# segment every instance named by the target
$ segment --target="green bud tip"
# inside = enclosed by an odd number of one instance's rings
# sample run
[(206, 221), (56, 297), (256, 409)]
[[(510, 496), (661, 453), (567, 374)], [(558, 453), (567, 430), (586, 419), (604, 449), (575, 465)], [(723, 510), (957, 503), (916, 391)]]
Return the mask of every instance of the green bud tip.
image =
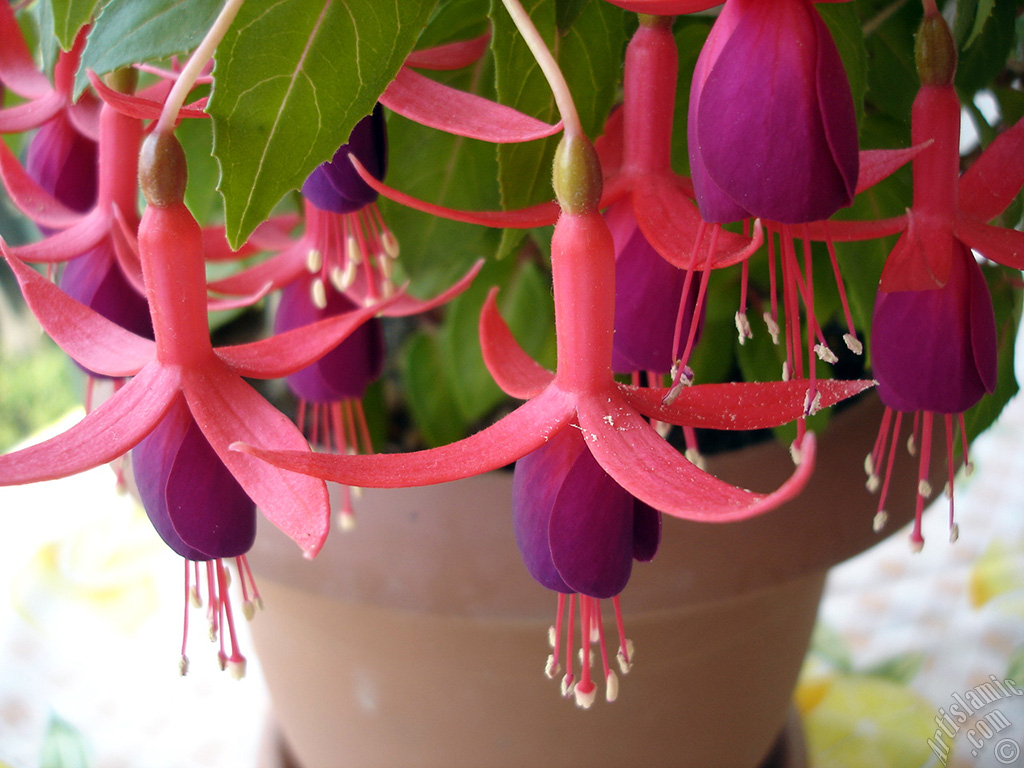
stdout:
[(558, 202), (564, 212), (576, 215), (598, 210), (602, 190), (603, 178), (599, 160), (593, 145), (585, 136), (574, 136), (564, 135), (556, 150), (553, 168), (553, 185)]
[(915, 40), (915, 55), (916, 65), (921, 83), (926, 86), (947, 86), (953, 84), (957, 61), (957, 52), (955, 43), (945, 19), (938, 13), (925, 14)]
[(187, 166), (184, 152), (179, 142), (172, 133), (155, 132), (146, 137), (142, 145), (139, 160), (139, 182), (144, 196), (148, 204), (160, 207), (166, 207), (183, 202), (187, 179)]

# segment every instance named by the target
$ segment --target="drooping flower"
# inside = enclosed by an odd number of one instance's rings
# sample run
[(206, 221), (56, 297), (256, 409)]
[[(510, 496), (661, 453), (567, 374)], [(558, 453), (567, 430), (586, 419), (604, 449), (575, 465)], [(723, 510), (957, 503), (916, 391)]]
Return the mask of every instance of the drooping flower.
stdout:
[[(517, 544), (530, 575), (547, 588), (560, 593), (556, 624), (551, 628), (553, 651), (545, 670), (551, 679), (560, 674), (561, 648), (564, 638), (566, 673), (562, 680), (563, 696), (575, 695), (578, 705), (589, 707), (597, 690), (591, 679), (588, 641), (581, 644), (587, 651), (581, 655), (581, 677), (577, 683), (574, 673), (573, 632), (562, 633), (563, 613), (572, 624), (575, 600), (579, 600), (593, 630), (584, 624), (581, 637), (597, 637), (606, 686), (606, 700), (615, 700), (619, 681), (610, 666), (600, 613), (600, 600), (612, 598), (618, 626), (622, 626), (618, 596), (628, 582), (633, 560), (648, 561), (654, 557), (660, 540), (661, 514), (631, 496), (609, 477), (589, 453), (579, 429), (563, 429), (542, 446), (517, 461), (513, 481), (513, 518)], [(623, 674), (630, 669), (632, 662), (631, 642), (621, 635), (616, 654)], [(565, 595), (570, 603), (566, 612)]]
[[(183, 397), (178, 396), (153, 430), (134, 447), (131, 453), (133, 474), (144, 509), (161, 538), (176, 553), (185, 559), (185, 588), (191, 601), (200, 602), (201, 563), (205, 563), (208, 584), (207, 613), (210, 638), (220, 637), (218, 659), (222, 670), (227, 668), (236, 679), (245, 675), (245, 659), (239, 649), (225, 571), (225, 560), (235, 557), (243, 594), (243, 613), (250, 619), (260, 599), (245, 558), (256, 537), (256, 506), (210, 445), (193, 418)], [(180, 665), (183, 676), (188, 670), (187, 644), (188, 615), (186, 605)], [(190, 579), (190, 564), (195, 582)], [(225, 648), (225, 634), (230, 648)]]
[(979, 265), (971, 252), (958, 241), (946, 285), (931, 290), (879, 292), (874, 307), (871, 344), (873, 374), (878, 381), (878, 394), (887, 407), (904, 412), (928, 411), (945, 414), (962, 413), (978, 402), (985, 393), (994, 391), (997, 365), (997, 338), (994, 312), (988, 287)]
[[(684, 458), (663, 440), (643, 416), (673, 424), (730, 429), (747, 429), (789, 422), (801, 414), (809, 383), (803, 381), (687, 387), (672, 404), (665, 404), (666, 389), (633, 387), (616, 383), (611, 370), (614, 308), (614, 247), (609, 229), (598, 209), (601, 179), (596, 153), (585, 138), (576, 134), (563, 138), (556, 161), (555, 188), (564, 211), (555, 226), (551, 249), (558, 364), (554, 375), (541, 367), (520, 348), (497, 312), (492, 293), (481, 318), (481, 343), (488, 368), (503, 391), (528, 401), (495, 424), (454, 444), (412, 453), (344, 456), (275, 450), (242, 441), (233, 447), (286, 469), (345, 484), (372, 487), (403, 487), (444, 482), (492, 470), (524, 457), (568, 430), (579, 431), (587, 451), (615, 485), (651, 508), (684, 519), (723, 522), (748, 518), (771, 510), (796, 494), (806, 481), (814, 463), (814, 435), (805, 435), (797, 453), (799, 461), (795, 474), (776, 491), (764, 495), (722, 483)], [(869, 382), (824, 382), (819, 385), (824, 407), (864, 389)], [(583, 601), (584, 625), (590, 625), (590, 604)]]
[[(886, 410), (875, 445), (866, 462), (869, 490), (880, 490), (876, 528), (886, 523), (885, 504), (903, 413), (915, 413), (911, 444), (918, 453), (918, 488), (911, 544), (916, 550), (923, 545), (921, 521), (925, 500), (932, 492), (929, 478), (933, 418), (941, 416), (945, 427), (950, 539), (956, 539), (959, 529), (954, 519), (953, 476), (954, 425), (958, 425), (967, 462), (963, 412), (995, 387), (997, 338), (991, 299), (972, 248), (994, 262), (1016, 269), (1024, 268), (1024, 233), (987, 224), (1007, 207), (1024, 183), (1024, 125), (1020, 122), (1001, 134), (961, 176), (959, 155), (960, 103), (953, 85), (957, 51), (946, 22), (934, 8), (925, 15), (917, 40), (917, 64), (922, 83), (912, 109), (912, 141), (923, 147), (913, 160), (913, 204), (902, 221), (904, 230), (885, 263), (877, 295), (872, 334), (875, 373)], [(853, 237), (860, 222), (850, 222)]]
[(751, 217), (789, 224), (823, 220), (852, 202), (859, 169), (856, 120), (846, 72), (829, 30), (809, 0), (728, 0), (711, 30), (696, 65), (689, 102), (688, 138), (693, 185), (703, 219), (710, 222), (725, 222)]
[(253, 390), (241, 377), (282, 378), (325, 354), (379, 310), (379, 306), (364, 308), (254, 343), (213, 349), (209, 334), (201, 229), (183, 202), (185, 159), (173, 135), (153, 134), (144, 147), (143, 189), (149, 203), (139, 228), (139, 250), (156, 341), (134, 335), (72, 299), (2, 247), (29, 306), (56, 343), (86, 367), (109, 376), (134, 378), (70, 430), (42, 443), (0, 457), (0, 485), (19, 484), (65, 476), (107, 462), (127, 452), (151, 432), (175, 403), (183, 402), (216, 454), (267, 518), (299, 544), (310, 557), (320, 549), (329, 527), (329, 503), (324, 482), (280, 471), (228, 448), (238, 438), (310, 450), (297, 427)]

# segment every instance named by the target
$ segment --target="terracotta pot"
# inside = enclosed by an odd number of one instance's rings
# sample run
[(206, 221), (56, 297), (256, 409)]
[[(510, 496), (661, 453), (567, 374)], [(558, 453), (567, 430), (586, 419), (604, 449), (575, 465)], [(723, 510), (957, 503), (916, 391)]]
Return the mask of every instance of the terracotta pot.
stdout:
[[(589, 711), (578, 710), (543, 673), (556, 598), (528, 577), (511, 535), (510, 473), (499, 473), (429, 488), (365, 492), (357, 507), (357, 529), (334, 535), (315, 562), (304, 561), (292, 544), (268, 525), (261, 531), (251, 559), (268, 608), (251, 625), (280, 731), (302, 768), (358, 766), (684, 766), (753, 768), (765, 760), (786, 723), (793, 688), (808, 644), (827, 568), (879, 540), (871, 526), (876, 500), (864, 490), (861, 466), (876, 431), (881, 409), (870, 401), (838, 415), (820, 447), (818, 471), (806, 493), (785, 508), (747, 523), (718, 526), (666, 519), (662, 547), (654, 563), (637, 566), (622, 599), (628, 635), (636, 646), (636, 663), (614, 704), (599, 699)], [(717, 459), (709, 468), (717, 475), (765, 491), (777, 485), (793, 468), (785, 448), (763, 443)], [(799, 765), (798, 746), (791, 744), (789, 762), (776, 764)]]

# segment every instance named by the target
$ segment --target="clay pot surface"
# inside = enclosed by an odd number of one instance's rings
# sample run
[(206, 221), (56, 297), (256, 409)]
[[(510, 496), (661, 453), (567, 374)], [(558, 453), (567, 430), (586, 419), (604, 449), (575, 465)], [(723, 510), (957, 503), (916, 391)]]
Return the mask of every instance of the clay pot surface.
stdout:
[[(357, 501), (357, 529), (334, 533), (317, 560), (305, 562), (292, 542), (266, 524), (250, 557), (267, 607), (251, 625), (280, 730), (302, 768), (360, 766), (684, 766), (752, 768), (762, 762), (786, 722), (792, 691), (809, 641), (827, 568), (880, 540), (871, 526), (877, 500), (864, 489), (863, 460), (874, 440), (881, 413), (876, 401), (868, 400), (837, 415), (820, 447), (816, 475), (799, 499), (759, 519), (730, 525), (697, 524), (665, 518), (662, 547), (652, 564), (638, 564), (622, 599), (627, 634), (636, 644), (636, 666), (621, 682), (619, 700), (609, 705), (600, 698), (589, 711), (578, 710), (543, 673), (556, 597), (528, 577), (512, 537), (509, 471), (422, 489), (366, 490)], [(777, 486), (793, 470), (787, 449), (767, 442), (713, 459), (708, 468), (719, 477), (763, 492)], [(912, 510), (912, 490), (893, 503), (905, 519)], [(616, 636), (609, 606), (604, 618), (611, 644)], [(894, 492), (909, 484), (897, 477)], [(893, 514), (891, 530), (904, 522)]]

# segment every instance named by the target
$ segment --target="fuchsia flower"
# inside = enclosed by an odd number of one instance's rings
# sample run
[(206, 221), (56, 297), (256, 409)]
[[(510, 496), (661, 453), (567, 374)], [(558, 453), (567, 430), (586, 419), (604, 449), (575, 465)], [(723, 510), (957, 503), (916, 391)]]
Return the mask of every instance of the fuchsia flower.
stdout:
[[(594, 459), (578, 429), (562, 429), (543, 446), (516, 461), (513, 485), (513, 520), (517, 544), (530, 575), (542, 585), (560, 594), (553, 648), (545, 673), (552, 679), (560, 672), (561, 620), (565, 613), (571, 625), (574, 614), (572, 602), (578, 598), (585, 613), (599, 617), (600, 599), (613, 598), (616, 615), (621, 619), (618, 596), (628, 582), (634, 560), (651, 561), (660, 543), (661, 514), (628, 494), (604, 472)], [(563, 696), (574, 688), (587, 707), (592, 702), (595, 686), (585, 679), (576, 684), (572, 676), (572, 629), (566, 633), (566, 668), (571, 671), (563, 680)], [(617, 677), (609, 666), (602, 622), (595, 620), (608, 699), (615, 699), (618, 685)], [(617, 656), (623, 674), (629, 670), (633, 659), (629, 640), (620, 635)], [(570, 604), (566, 612), (565, 595), (569, 595)]]
[[(182, 201), (185, 183), (185, 159), (172, 135), (153, 134), (144, 146), (143, 189), (149, 203), (139, 228), (139, 251), (156, 341), (143, 338), (120, 327), (70, 297), (18, 260), (6, 247), (2, 248), (30, 307), (52, 339), (80, 363), (107, 376), (134, 376), (125, 386), (68, 431), (42, 443), (0, 457), (0, 485), (19, 484), (65, 476), (111, 461), (141, 442), (166, 419), (173, 421), (161, 428), (180, 432), (185, 421), (181, 408), (185, 408), (209, 445), (251, 500), (311, 557), (321, 548), (329, 526), (329, 503), (324, 482), (276, 469), (228, 448), (238, 438), (309, 452), (307, 442), (291, 422), (256, 393), (241, 377), (280, 378), (296, 371), (329, 351), (382, 307), (364, 308), (255, 343), (214, 349), (210, 344), (201, 230)], [(211, 590), (226, 594), (220, 561), (210, 563)], [(190, 460), (178, 450), (158, 450), (165, 461)], [(166, 435), (155, 442), (166, 447), (175, 441)], [(233, 533), (231, 541), (244, 540), (245, 533)], [(159, 508), (153, 514), (161, 521)]]
[[(616, 383), (611, 370), (614, 306), (614, 247), (610, 232), (597, 208), (600, 195), (600, 168), (590, 143), (579, 135), (563, 138), (556, 161), (556, 191), (564, 211), (556, 224), (551, 247), (559, 366), (553, 375), (539, 366), (519, 347), (496, 311), (493, 294), (481, 317), (481, 340), (485, 361), (500, 386), (511, 396), (527, 399), (525, 404), (492, 426), (453, 444), (414, 453), (344, 456), (281, 451), (240, 441), (235, 447), (281, 467), (339, 483), (371, 487), (403, 487), (443, 482), (496, 469), (541, 448), (567, 431), (578, 431), (588, 452), (616, 486), (652, 508), (685, 519), (723, 522), (747, 518), (768, 511), (797, 493), (808, 477), (814, 461), (814, 439), (808, 434), (801, 445), (799, 466), (792, 478), (771, 494), (754, 493), (723, 483), (684, 459), (659, 436), (643, 416), (674, 424), (741, 430), (783, 423), (802, 414), (808, 383), (796, 381), (767, 384), (709, 385), (687, 388), (671, 406), (664, 403), (666, 390), (631, 387)], [(821, 384), (824, 406), (864, 389), (868, 382), (826, 382)], [(576, 699), (584, 705), (593, 694), (586, 652)], [(584, 629), (596, 625), (592, 601), (581, 602)], [(543, 544), (527, 548), (534, 563)], [(580, 540), (589, 540), (585, 518)]]
[[(925, 16), (918, 38), (918, 69), (922, 83), (912, 110), (912, 143), (925, 146), (913, 160), (914, 199), (903, 221), (905, 229), (886, 262), (877, 294), (872, 331), (872, 359), (880, 395), (887, 408), (873, 451), (866, 461), (869, 489), (881, 488), (876, 525), (884, 524), (886, 494), (903, 412), (915, 413), (913, 444), (920, 449), (915, 524), (911, 536), (912, 547), (922, 547), (921, 518), (925, 498), (932, 493), (928, 482), (933, 419), (941, 414), (945, 425), (950, 506), (949, 519), (951, 539), (959, 535), (953, 514), (953, 449), (954, 417), (958, 422), (966, 453), (963, 413), (995, 388), (997, 335), (990, 294), (971, 248), (994, 261), (1017, 270), (1024, 267), (1024, 233), (987, 224), (1007, 207), (1024, 183), (1024, 125), (1020, 122), (999, 136), (961, 177), (959, 170), (960, 103), (953, 85), (957, 51), (944, 19), (934, 9)], [(860, 222), (851, 222), (853, 234)]]
[[(209, 635), (220, 637), (219, 660), (222, 669), (229, 669), (236, 679), (244, 675), (245, 660), (239, 650), (224, 569), (224, 558), (235, 558), (243, 592), (243, 611), (250, 619), (260, 599), (245, 557), (254, 542), (256, 533), (256, 506), (210, 445), (192, 416), (184, 398), (175, 399), (157, 426), (132, 449), (132, 468), (139, 496), (150, 520), (165, 543), (185, 560), (185, 587), (191, 601), (199, 601), (199, 562), (207, 562)], [(186, 674), (188, 666), (186, 647), (188, 623), (186, 610), (181, 655), (181, 673)], [(195, 588), (190, 585), (190, 562), (194, 564)], [(225, 649), (225, 633), (230, 643), (230, 656)], [(254, 602), (247, 594), (252, 587)]]
[(722, 9), (696, 62), (689, 103), (688, 138), (693, 185), (703, 219), (710, 222), (723, 222), (752, 217), (792, 224), (824, 219), (852, 202), (858, 175), (857, 128), (851, 94), (843, 64), (828, 29), (809, 0), (729, 0)]

